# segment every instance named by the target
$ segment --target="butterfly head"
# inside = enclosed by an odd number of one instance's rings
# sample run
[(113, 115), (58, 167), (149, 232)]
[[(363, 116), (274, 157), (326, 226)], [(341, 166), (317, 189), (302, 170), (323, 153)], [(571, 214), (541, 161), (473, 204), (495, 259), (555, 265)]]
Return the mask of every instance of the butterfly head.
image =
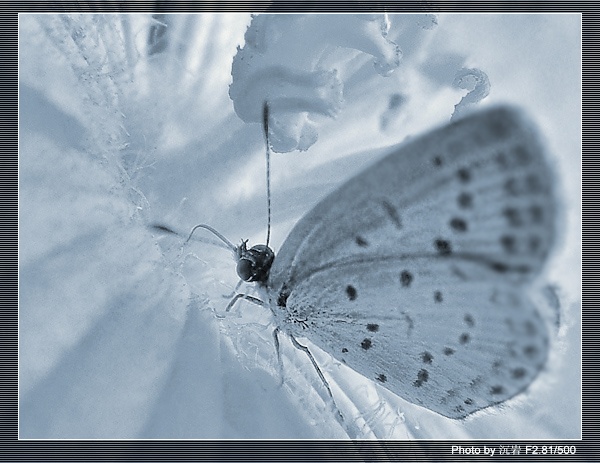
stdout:
[(237, 263), (236, 271), (241, 279), (247, 282), (256, 282), (260, 284), (266, 284), (271, 266), (273, 262), (275, 255), (272, 249), (265, 245), (256, 245), (249, 249), (246, 247), (247, 240), (244, 240), (241, 245), (236, 247), (235, 256)]

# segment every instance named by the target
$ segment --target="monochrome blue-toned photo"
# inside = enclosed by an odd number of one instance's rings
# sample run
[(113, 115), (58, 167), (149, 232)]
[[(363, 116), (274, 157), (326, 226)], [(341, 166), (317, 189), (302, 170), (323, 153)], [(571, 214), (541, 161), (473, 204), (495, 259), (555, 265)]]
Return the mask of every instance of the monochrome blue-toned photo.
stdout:
[(20, 439), (575, 439), (581, 438), (581, 16), (577, 14), (290, 14), (21, 14), (19, 20), (19, 435)]

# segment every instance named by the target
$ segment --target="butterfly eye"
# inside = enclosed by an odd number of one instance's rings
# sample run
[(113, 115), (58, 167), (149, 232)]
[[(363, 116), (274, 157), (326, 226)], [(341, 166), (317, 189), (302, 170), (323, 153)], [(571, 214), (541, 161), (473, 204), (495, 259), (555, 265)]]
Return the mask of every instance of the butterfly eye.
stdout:
[(241, 246), (236, 249), (237, 271), (238, 275), (243, 281), (250, 282), (256, 282), (262, 285), (266, 283), (270, 269), (274, 259), (274, 253), (267, 245), (257, 245), (247, 250), (244, 241)]
[(243, 258), (238, 261), (236, 270), (238, 275), (242, 280), (247, 281), (253, 281), (255, 275), (255, 271), (253, 262), (248, 259)]

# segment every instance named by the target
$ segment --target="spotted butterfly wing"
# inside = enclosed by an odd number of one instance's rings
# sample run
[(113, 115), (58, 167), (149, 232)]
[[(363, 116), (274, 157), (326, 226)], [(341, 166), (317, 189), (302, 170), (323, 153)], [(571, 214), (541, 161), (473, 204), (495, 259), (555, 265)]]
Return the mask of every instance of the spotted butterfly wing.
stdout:
[(531, 123), (515, 107), (497, 107), (467, 117), (395, 148), (390, 154), (340, 187), (305, 215), (292, 230), (275, 259), (267, 283), (271, 304), (281, 316), (281, 328), (310, 340), (347, 365), (405, 399), (456, 420), (481, 409), (505, 401), (527, 388), (544, 366), (549, 350), (547, 328), (526, 294), (527, 285), (542, 271), (556, 236), (555, 181), (542, 146)]

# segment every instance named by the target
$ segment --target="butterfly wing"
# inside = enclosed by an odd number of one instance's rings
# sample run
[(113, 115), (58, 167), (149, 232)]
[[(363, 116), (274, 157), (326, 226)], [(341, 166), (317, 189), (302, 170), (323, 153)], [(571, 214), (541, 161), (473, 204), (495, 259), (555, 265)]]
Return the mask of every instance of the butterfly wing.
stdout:
[(524, 390), (543, 367), (548, 354), (548, 337), (546, 327), (524, 293), (519, 288), (494, 278), (494, 271), (472, 262), (458, 262), (454, 264), (420, 257), (361, 262), (316, 272), (296, 286), (287, 300), (287, 308), (293, 313), (288, 322), (297, 325), (290, 328), (298, 335), (302, 335), (356, 371), (379, 383), (399, 396), (448, 417), (459, 418), (509, 398)]
[(298, 222), (282, 246), (270, 272), (269, 287), (280, 290), (285, 285), (291, 287), (319, 269), (365, 256), (371, 258), (408, 255), (441, 256), (478, 261), (481, 265), (497, 269), (496, 277), (520, 284), (528, 282), (539, 273), (555, 240), (556, 204), (554, 193), (555, 180), (534, 127), (516, 108), (499, 107), (466, 117), (396, 148), (387, 156), (346, 183), (318, 204)]
[[(532, 124), (515, 108), (499, 107), (466, 117), (398, 147), (387, 156), (340, 187), (309, 212), (293, 229), (274, 261), (268, 284), (272, 303), (285, 313), (290, 323), (287, 328), (298, 333), (294, 320), (305, 320), (303, 335), (368, 378), (378, 379), (395, 393), (455, 419), (515, 395), (530, 383), (545, 363), (548, 348), (545, 326), (523, 292), (523, 286), (539, 274), (555, 241), (557, 212), (552, 171)], [(478, 393), (468, 386), (481, 378), (482, 387)], [(502, 369), (497, 365), (504, 359), (510, 367)], [(369, 338), (369, 325), (379, 325)], [(350, 346), (358, 346), (355, 354), (350, 354)], [(458, 355), (445, 355), (452, 348)]]

